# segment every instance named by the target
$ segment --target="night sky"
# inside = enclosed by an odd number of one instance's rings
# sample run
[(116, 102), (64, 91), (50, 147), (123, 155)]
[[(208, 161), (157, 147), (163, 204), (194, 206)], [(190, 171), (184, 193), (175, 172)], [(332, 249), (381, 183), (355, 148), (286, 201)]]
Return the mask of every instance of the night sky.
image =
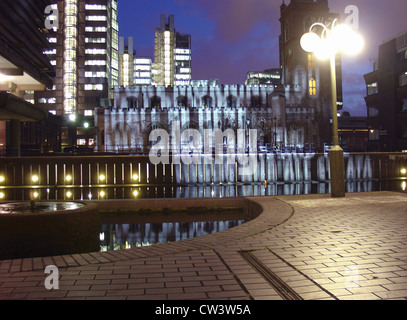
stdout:
[[(154, 30), (160, 26), (160, 13), (174, 14), (176, 32), (183, 34), (191, 34), (192, 42), (192, 80), (218, 78), (222, 84), (241, 84), (245, 81), (247, 72), (279, 67), (279, 55), (278, 40), (280, 33), (280, 25), (279, 21), (281, 0), (119, 0), (119, 18), (120, 36), (128, 37), (133, 35), (138, 56), (154, 56)], [(344, 110), (350, 111), (352, 116), (366, 116), (364, 97), (366, 93), (363, 74), (372, 71), (372, 59), (377, 58), (379, 45), (384, 42), (407, 30), (407, 0), (329, 0), (330, 12), (339, 13), (345, 18), (345, 6), (354, 4), (359, 8), (360, 18), (360, 30), (366, 41), (365, 51), (354, 58), (343, 57)], [(290, 0), (285, 0), (287, 5)]]

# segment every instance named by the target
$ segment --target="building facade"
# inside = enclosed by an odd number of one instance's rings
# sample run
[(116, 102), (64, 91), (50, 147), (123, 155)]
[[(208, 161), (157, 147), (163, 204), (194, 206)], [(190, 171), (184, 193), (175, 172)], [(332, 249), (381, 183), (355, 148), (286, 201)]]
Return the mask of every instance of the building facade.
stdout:
[(400, 35), (382, 44), (379, 48), (379, 54), (378, 59), (374, 62), (373, 71), (364, 75), (367, 91), (367, 95), (365, 98), (367, 108), (369, 135), (369, 151), (375, 151), (386, 152), (403, 151), (407, 150), (407, 31)]
[[(53, 0), (53, 7), (58, 13), (58, 26), (49, 31), (48, 38), (51, 48), (44, 53), (55, 67), (54, 87), (49, 90), (35, 93), (35, 104), (55, 115), (63, 117), (65, 123), (62, 138), (62, 145), (68, 145), (85, 144), (85, 135), (92, 135), (93, 127), (93, 118), (95, 107), (102, 105), (109, 105), (112, 97), (112, 87), (119, 85), (119, 44), (117, 10), (117, 0)], [(89, 128), (85, 132), (84, 122), (88, 123)], [(89, 139), (91, 144), (93, 139)]]
[[(279, 148), (286, 147), (302, 150), (323, 151), (325, 145), (331, 143), (332, 135), (331, 120), (332, 116), (329, 63), (318, 61), (312, 55), (308, 55), (300, 46), (300, 38), (309, 28), (313, 22), (323, 22), (329, 25), (338, 15), (330, 13), (327, 0), (311, 1), (292, 0), (290, 4), (281, 6), (280, 68), (269, 70), (267, 81), (278, 81), (274, 84), (220, 85), (216, 82), (193, 82), (187, 85), (175, 85), (176, 56), (185, 54), (181, 61), (190, 61), (188, 45), (181, 48), (175, 48), (177, 43), (173, 17), (161, 16), (161, 28), (156, 30), (156, 48), (155, 62), (157, 79), (161, 79), (151, 86), (136, 86), (115, 89), (114, 105), (109, 108), (100, 108), (96, 113), (95, 125), (101, 129), (97, 139), (98, 151), (146, 153), (151, 146), (150, 135), (155, 129), (162, 129), (170, 132), (174, 122), (179, 122), (180, 130), (195, 129), (203, 135), (206, 129), (231, 130), (237, 136), (239, 130), (256, 130), (256, 143), (247, 137), (246, 142), (263, 147)], [(338, 110), (342, 108), (341, 71), (340, 56), (337, 60)], [(189, 67), (183, 64), (178, 70)]]
[(119, 86), (125, 87), (134, 85), (134, 72), (135, 68), (134, 64), (135, 58), (134, 41), (133, 37), (129, 37), (127, 41), (127, 46), (124, 37), (119, 37)]
[(179, 122), (181, 132), (188, 129), (197, 129), (203, 134), (205, 129), (233, 130), (236, 137), (238, 129), (244, 130), (247, 134), (252, 130), (256, 130), (256, 143), (261, 146), (266, 146), (270, 148), (290, 147), (303, 148), (309, 145), (318, 143), (314, 139), (319, 136), (314, 110), (300, 104), (303, 97), (302, 89), (298, 86), (236, 85), (224, 85), (202, 86), (136, 86), (125, 88), (115, 88), (114, 106), (110, 108), (99, 108), (96, 113), (96, 125), (105, 130), (100, 133), (97, 145), (99, 151), (134, 153), (147, 153), (153, 142), (149, 140), (151, 132), (156, 129), (162, 129), (171, 134), (174, 122)]
[(42, 91), (53, 86), (53, 67), (48, 59), (43, 55), (43, 51), (50, 50), (50, 45), (47, 40), (48, 31), (44, 25), (44, 9), (51, 4), (50, 0), (29, 1), (15, 0), (5, 0), (1, 2), (0, 19), (0, 155), (17, 156), (23, 155), (29, 152), (40, 152), (41, 148), (58, 148), (60, 135), (60, 121), (34, 105), (34, 95), (36, 91)]
[[(332, 117), (330, 69), (329, 62), (316, 59), (314, 54), (305, 52), (301, 47), (300, 40), (303, 34), (309, 32), (312, 25), (317, 22), (330, 26), (333, 20), (339, 18), (339, 14), (331, 13), (328, 4), (328, 0), (291, 0), (287, 6), (283, 1), (281, 8), (280, 24), (281, 22), (280, 49), (281, 80), (284, 85), (296, 85), (301, 87), (303, 91), (303, 100), (301, 103), (314, 110), (319, 127), (320, 140), (329, 144), (332, 139), (331, 121)], [(341, 59), (339, 54), (336, 59), (337, 89), (337, 110), (343, 109)], [(322, 29), (315, 28), (314, 32), (321, 33)]]
[(155, 30), (154, 64), (153, 83), (155, 85), (173, 86), (174, 85), (189, 85), (191, 80), (191, 36), (178, 33), (175, 29), (173, 15), (169, 15), (168, 20), (165, 14), (160, 15), (161, 26)]

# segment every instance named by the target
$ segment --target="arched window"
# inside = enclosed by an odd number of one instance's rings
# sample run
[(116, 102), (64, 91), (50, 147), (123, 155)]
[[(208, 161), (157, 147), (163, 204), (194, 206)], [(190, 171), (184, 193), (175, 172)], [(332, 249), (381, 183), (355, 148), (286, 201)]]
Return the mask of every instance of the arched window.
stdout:
[(155, 96), (151, 98), (151, 108), (157, 108), (157, 109), (161, 107), (161, 98), (156, 96)]
[(261, 107), (261, 97), (259, 96), (252, 96), (251, 99), (251, 107), (257, 108)]
[(316, 86), (316, 82), (315, 78), (311, 78), (309, 81), (309, 95), (311, 96), (315, 96), (317, 93)]
[(237, 104), (237, 98), (231, 95), (227, 98), (227, 107), (232, 108), (236, 108)]
[(288, 22), (285, 22), (284, 29), (284, 37), (286, 43), (290, 38), (290, 33), (289, 26)]
[(202, 107), (203, 109), (208, 108), (212, 108), (213, 99), (209, 96), (207, 95), (202, 98)]
[(177, 97), (177, 106), (178, 108), (182, 108), (187, 106), (187, 98), (184, 96), (181, 96)]

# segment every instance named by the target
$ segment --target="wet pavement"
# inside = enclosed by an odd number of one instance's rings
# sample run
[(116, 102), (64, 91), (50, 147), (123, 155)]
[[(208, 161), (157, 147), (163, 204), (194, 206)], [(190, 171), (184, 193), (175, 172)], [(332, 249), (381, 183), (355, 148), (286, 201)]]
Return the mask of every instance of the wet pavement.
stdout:
[[(257, 218), (237, 227), (218, 233), (176, 242), (126, 250), (48, 257), (7, 260), (0, 261), (0, 299), (37, 299), (180, 300), (358, 300), (407, 299), (407, 193), (375, 192), (347, 194), (345, 198), (334, 199), (327, 195), (277, 196), (247, 198), (263, 207), (263, 213)], [(58, 267), (53, 269), (46, 269), (48, 265)]]

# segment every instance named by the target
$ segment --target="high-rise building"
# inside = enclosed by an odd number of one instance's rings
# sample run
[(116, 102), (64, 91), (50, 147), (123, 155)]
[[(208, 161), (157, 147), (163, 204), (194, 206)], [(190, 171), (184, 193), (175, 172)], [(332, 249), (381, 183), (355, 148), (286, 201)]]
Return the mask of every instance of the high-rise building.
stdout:
[(137, 85), (151, 85), (152, 83), (152, 59), (153, 58), (149, 57), (136, 56), (135, 58), (134, 56), (134, 83)]
[(125, 87), (134, 85), (134, 60), (135, 56), (134, 45), (134, 41), (133, 37), (129, 37), (126, 45), (124, 37), (119, 37), (119, 85)]
[(175, 85), (189, 85), (191, 80), (191, 35), (184, 35), (176, 32), (174, 25), (174, 16), (169, 14), (168, 21), (165, 14), (160, 15), (161, 27), (155, 30), (155, 55), (153, 84), (158, 85), (172, 86)]
[(373, 71), (364, 75), (367, 89), (367, 95), (365, 98), (367, 108), (369, 135), (369, 151), (391, 152), (407, 150), (407, 31), (379, 45), (378, 55), (378, 59), (374, 62)]
[(267, 69), (263, 71), (256, 71), (248, 72), (246, 81), (245, 82), (246, 85), (271, 84), (269, 85), (280, 85), (281, 83), (281, 69), (279, 68), (275, 68), (271, 69)]
[(29, 148), (31, 152), (39, 152), (40, 148), (47, 149), (57, 148), (59, 135), (59, 125), (58, 120), (47, 112), (33, 105), (35, 91), (41, 91), (53, 87), (53, 67), (48, 59), (43, 55), (43, 51), (51, 49), (46, 37), (48, 31), (44, 25), (44, 11), (50, 4), (50, 0), (27, 1), (19, 0), (2, 0), (0, 14), (0, 155), (18, 156), (24, 155)]
[(112, 97), (112, 87), (119, 85), (119, 56), (118, 52), (119, 46), (117, 4), (117, 0), (53, 0), (53, 9), (57, 10), (59, 23), (49, 32), (48, 39), (51, 45), (51, 49), (44, 52), (55, 67), (56, 75), (54, 81), (54, 86), (51, 90), (35, 93), (35, 101), (38, 106), (66, 119), (77, 119), (77, 123), (66, 124), (70, 128), (69, 133), (67, 129), (63, 131), (63, 144), (86, 144), (84, 131), (75, 129), (84, 127), (82, 123), (78, 123), (79, 119), (89, 122), (86, 126), (86, 136), (92, 135), (91, 131), (94, 109), (100, 105), (109, 105)]

